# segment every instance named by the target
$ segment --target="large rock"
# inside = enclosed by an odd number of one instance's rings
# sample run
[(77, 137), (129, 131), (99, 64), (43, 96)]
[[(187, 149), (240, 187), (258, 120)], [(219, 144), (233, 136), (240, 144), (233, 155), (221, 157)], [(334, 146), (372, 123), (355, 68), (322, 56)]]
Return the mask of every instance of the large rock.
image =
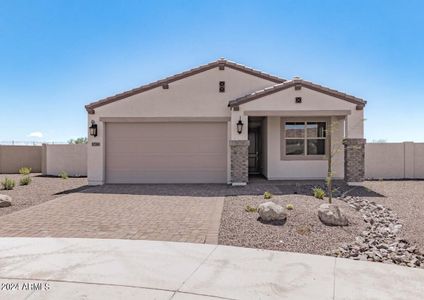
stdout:
[(287, 217), (287, 214), (282, 206), (278, 205), (273, 202), (267, 202), (259, 205), (257, 210), (260, 216), (262, 222), (274, 222), (281, 223), (285, 221)]
[(343, 213), (337, 205), (325, 203), (320, 205), (318, 212), (319, 219), (326, 225), (335, 226), (346, 226), (348, 225), (348, 221), (347, 217), (343, 215)]
[(6, 207), (11, 206), (11, 204), (12, 198), (10, 196), (6, 195), (0, 194), (0, 208), (2, 207)]

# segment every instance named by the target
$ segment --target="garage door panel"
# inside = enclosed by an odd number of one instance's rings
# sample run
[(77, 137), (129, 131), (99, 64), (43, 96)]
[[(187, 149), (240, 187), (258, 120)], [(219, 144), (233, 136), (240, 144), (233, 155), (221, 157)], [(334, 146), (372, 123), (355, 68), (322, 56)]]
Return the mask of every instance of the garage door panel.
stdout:
[(222, 158), (222, 154), (214, 155), (196, 155), (194, 158), (192, 155), (182, 154), (178, 154), (171, 157), (168, 155), (163, 155), (154, 154), (150, 155), (146, 155), (133, 157), (129, 156), (124, 157), (118, 156), (110, 156), (109, 168), (116, 170), (117, 169), (122, 169), (131, 170), (135, 165), (142, 169), (151, 171), (156, 169), (161, 170), (171, 170), (175, 168), (181, 171), (188, 169), (195, 169), (199, 168), (208, 169), (221, 169), (226, 168), (226, 163)]
[(226, 182), (227, 176), (227, 123), (107, 123), (106, 128), (106, 180), (110, 183), (199, 183), (205, 182), (218, 183)]
[(223, 183), (222, 178), (226, 177), (226, 171), (209, 171), (205, 172), (199, 171), (186, 171), (183, 173), (173, 170), (169, 171), (165, 172), (157, 171), (151, 171), (147, 173), (143, 171), (136, 171), (114, 172), (108, 180), (112, 183), (205, 183), (205, 178), (207, 183)]
[(167, 143), (172, 144), (172, 148), (168, 147), (163, 147), (165, 141), (161, 140), (149, 140), (131, 141), (131, 147), (126, 147), (128, 140), (117, 140), (115, 144), (109, 146), (108, 153), (111, 154), (120, 155), (124, 154), (135, 155), (140, 153), (144, 154), (154, 154), (158, 153), (169, 154), (177, 153), (212, 154), (217, 153), (222, 154), (226, 154), (226, 139), (199, 139), (194, 144), (193, 139), (178, 140), (174, 139), (168, 139)]
[(137, 139), (154, 138), (152, 139), (171, 138), (176, 137), (190, 139), (194, 136), (200, 137), (205, 136), (213, 138), (214, 137), (222, 138), (222, 125), (226, 123), (110, 123), (108, 127), (108, 132), (116, 138), (122, 138), (131, 137)]

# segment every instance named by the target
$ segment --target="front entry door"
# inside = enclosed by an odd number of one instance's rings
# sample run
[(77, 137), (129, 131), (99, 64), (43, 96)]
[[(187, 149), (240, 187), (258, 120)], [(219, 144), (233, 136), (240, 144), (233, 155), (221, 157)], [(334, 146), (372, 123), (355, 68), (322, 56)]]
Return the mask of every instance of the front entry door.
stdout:
[(259, 131), (260, 133), (260, 128), (256, 127), (258, 128), (249, 128), (248, 137), (250, 144), (249, 143), (248, 156), (248, 168), (249, 174), (259, 174), (260, 172), (260, 136)]

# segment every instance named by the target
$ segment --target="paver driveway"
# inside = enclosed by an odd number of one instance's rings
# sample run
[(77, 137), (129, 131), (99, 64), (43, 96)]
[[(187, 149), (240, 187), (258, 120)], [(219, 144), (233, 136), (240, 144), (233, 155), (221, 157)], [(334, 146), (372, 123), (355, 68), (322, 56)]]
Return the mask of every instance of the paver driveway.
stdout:
[(0, 237), (56, 237), (141, 239), (209, 243), (217, 243), (218, 232), (224, 197), (220, 191), (226, 186), (202, 185), (108, 185), (96, 187), (90, 187), (83, 191), (63, 196), (36, 206), (7, 215), (0, 218)]

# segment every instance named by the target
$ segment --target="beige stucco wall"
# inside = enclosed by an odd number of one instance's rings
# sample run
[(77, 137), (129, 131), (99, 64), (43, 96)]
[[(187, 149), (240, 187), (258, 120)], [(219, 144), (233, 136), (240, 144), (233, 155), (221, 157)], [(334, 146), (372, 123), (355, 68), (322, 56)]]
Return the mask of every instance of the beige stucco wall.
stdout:
[[(95, 114), (88, 116), (88, 127), (93, 119), (98, 126), (98, 137), (89, 136), (88, 151), (88, 184), (104, 184), (104, 152), (104, 123), (100, 121), (100, 117), (154, 117), (181, 118), (192, 117), (196, 118), (203, 117), (230, 117), (229, 101), (246, 94), (269, 86), (275, 83), (226, 67), (224, 71), (216, 68), (203, 72), (169, 84), (169, 90), (159, 87), (95, 109)], [(229, 122), (230, 138), (246, 139), (248, 135), (239, 137)], [(226, 88), (225, 93), (219, 93), (219, 81), (226, 81)], [(101, 144), (99, 146), (92, 146), (93, 141)]]
[(365, 174), (366, 178), (373, 179), (424, 179), (424, 143), (419, 143), (405, 142), (403, 143), (368, 143), (365, 147)]
[[(363, 123), (364, 119), (363, 110), (357, 110), (355, 104), (303, 87), (302, 89), (297, 91), (293, 87), (288, 89), (275, 93), (263, 97), (244, 104), (240, 105), (240, 111), (234, 112), (234, 116), (242, 115), (246, 112), (253, 111), (257, 112), (260, 111), (323, 111), (349, 111), (349, 115), (347, 117), (347, 133), (346, 137), (351, 138), (363, 138), (364, 134), (364, 128)], [(295, 103), (295, 97), (302, 97), (302, 103), (299, 104)]]
[(21, 167), (28, 167), (32, 168), (33, 173), (41, 173), (42, 157), (42, 146), (18, 146), (0, 145), (0, 173), (17, 173)]
[[(271, 180), (283, 179), (323, 179), (327, 177), (328, 161), (326, 160), (281, 160), (281, 153), (280, 139), (281, 133), (281, 117), (267, 117), (267, 138), (268, 142), (267, 151), (267, 178)], [(332, 144), (333, 153), (335, 153), (333, 157), (333, 174), (334, 178), (341, 179), (344, 177), (344, 155), (342, 142), (343, 138), (343, 122), (339, 119), (338, 122), (334, 122), (335, 130), (333, 131)]]
[(61, 171), (65, 171), (71, 176), (87, 176), (87, 144), (63, 144), (52, 145), (48, 144), (43, 146), (44, 152), (44, 157), (43, 166), (44, 164), (43, 173), (45, 175), (52, 175), (57, 176)]

